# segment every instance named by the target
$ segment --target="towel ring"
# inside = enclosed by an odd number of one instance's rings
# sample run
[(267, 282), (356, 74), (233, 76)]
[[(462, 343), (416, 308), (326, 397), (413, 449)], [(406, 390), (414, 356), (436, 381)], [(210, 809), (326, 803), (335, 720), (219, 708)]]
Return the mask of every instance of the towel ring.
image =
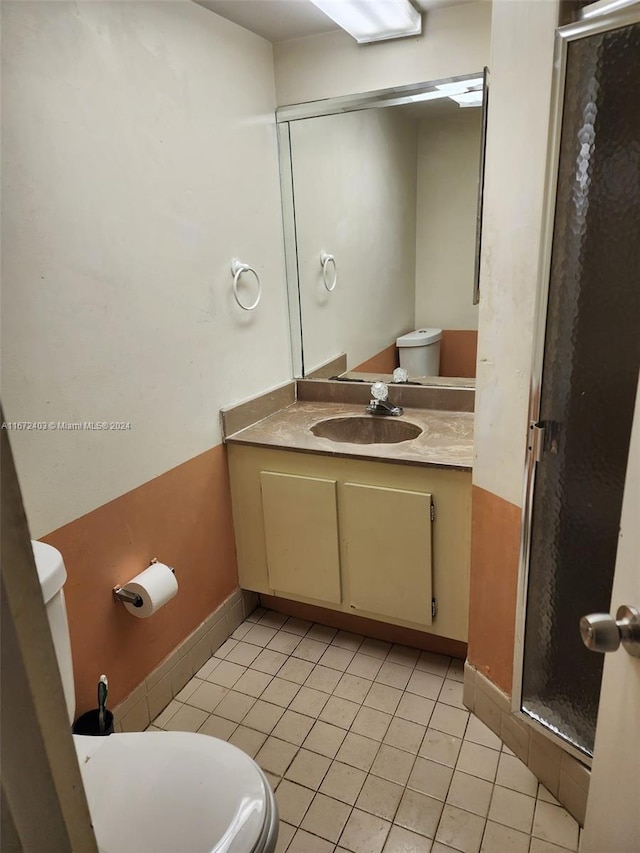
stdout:
[[(260, 279), (255, 269), (235, 258), (231, 261), (231, 269), (233, 276), (233, 293), (236, 301), (240, 308), (249, 311), (255, 309), (259, 303), (261, 298), (261, 284)], [(253, 303), (246, 305), (241, 301), (238, 292), (238, 285), (241, 275), (246, 272), (251, 272), (255, 276), (258, 287), (257, 295)]]
[[(337, 281), (337, 268), (334, 256), (324, 251), (320, 253), (320, 261), (322, 266), (323, 274), (322, 272), (324, 285), (327, 291), (331, 292), (335, 289)], [(333, 265), (333, 280), (330, 285), (328, 281), (328, 266), (331, 262)]]

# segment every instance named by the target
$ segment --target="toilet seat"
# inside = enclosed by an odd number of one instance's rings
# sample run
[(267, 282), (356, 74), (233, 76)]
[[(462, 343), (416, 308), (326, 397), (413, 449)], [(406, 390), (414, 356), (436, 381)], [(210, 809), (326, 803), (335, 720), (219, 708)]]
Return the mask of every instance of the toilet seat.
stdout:
[(73, 736), (100, 853), (266, 853), (275, 847), (278, 819), (274, 796), (261, 770), (245, 753), (230, 744), (210, 736), (179, 732), (118, 733), (107, 737)]

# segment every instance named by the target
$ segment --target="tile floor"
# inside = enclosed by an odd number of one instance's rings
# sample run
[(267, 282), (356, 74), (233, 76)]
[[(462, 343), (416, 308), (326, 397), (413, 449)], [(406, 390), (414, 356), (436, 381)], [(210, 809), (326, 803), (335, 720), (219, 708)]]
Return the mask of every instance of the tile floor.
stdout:
[(265, 771), (275, 791), (281, 818), (278, 852), (299, 853), (502, 853), (560, 853), (578, 850), (579, 825), (492, 732), (462, 706), (462, 662), (446, 657), (387, 643), (258, 609), (244, 622), (167, 707), (150, 728), (197, 731), (230, 741), (252, 756)]

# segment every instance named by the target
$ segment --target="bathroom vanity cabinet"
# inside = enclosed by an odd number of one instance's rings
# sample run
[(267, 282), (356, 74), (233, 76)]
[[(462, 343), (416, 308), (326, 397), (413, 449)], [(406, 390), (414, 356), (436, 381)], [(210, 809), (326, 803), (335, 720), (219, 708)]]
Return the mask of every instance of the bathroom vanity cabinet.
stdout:
[(467, 638), (471, 495), (471, 471), (452, 468), (380, 462), (231, 444), (227, 445), (240, 584), (244, 588), (417, 629), (464, 642)]

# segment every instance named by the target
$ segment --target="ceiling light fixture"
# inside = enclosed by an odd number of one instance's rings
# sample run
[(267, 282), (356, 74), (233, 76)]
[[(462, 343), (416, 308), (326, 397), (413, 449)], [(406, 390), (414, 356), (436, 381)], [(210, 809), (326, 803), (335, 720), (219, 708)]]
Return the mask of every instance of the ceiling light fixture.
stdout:
[(311, 2), (349, 34), (360, 44), (405, 37), (420, 35), (422, 27), (421, 15), (408, 0), (311, 0)]

